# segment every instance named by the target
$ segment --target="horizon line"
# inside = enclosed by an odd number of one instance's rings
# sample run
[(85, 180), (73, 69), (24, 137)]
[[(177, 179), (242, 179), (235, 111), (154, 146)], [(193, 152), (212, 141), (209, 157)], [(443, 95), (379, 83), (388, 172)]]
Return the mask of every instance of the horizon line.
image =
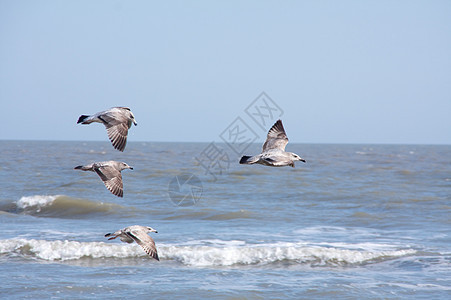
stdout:
[[(413, 143), (373, 142), (289, 142), (290, 145), (302, 144), (309, 145), (407, 145), (430, 146), (451, 146), (451, 143)], [(58, 140), (34, 139), (1, 139), (0, 137), (0, 142), (69, 142), (96, 143), (101, 142), (110, 143), (109, 140)], [(127, 141), (127, 143), (200, 143), (208, 144), (213, 142), (219, 144), (228, 144), (223, 141), (215, 141), (213, 140), (208, 142), (206, 141), (139, 141)], [(260, 145), (263, 143), (257, 142), (256, 142), (250, 144)]]

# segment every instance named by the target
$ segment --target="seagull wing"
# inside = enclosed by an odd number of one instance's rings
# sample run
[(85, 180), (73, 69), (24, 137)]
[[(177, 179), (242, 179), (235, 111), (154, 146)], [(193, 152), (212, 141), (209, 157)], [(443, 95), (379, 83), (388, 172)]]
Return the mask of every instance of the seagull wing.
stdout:
[(124, 151), (126, 144), (127, 140), (128, 130), (131, 126), (131, 122), (128, 116), (124, 110), (130, 110), (126, 108), (114, 108), (100, 114), (98, 117), (103, 123), (107, 130), (108, 136), (113, 145), (114, 148), (120, 151)]
[(110, 192), (119, 197), (123, 197), (123, 184), (122, 179), (121, 172), (119, 171), (115, 168), (113, 166), (104, 164), (94, 169), (104, 183), (106, 187)]
[(157, 252), (156, 246), (154, 240), (146, 233), (140, 230), (132, 230), (127, 232), (127, 235), (137, 242), (137, 244), (141, 246), (146, 253), (153, 258), (159, 261), (159, 258)]
[(105, 125), (107, 129), (108, 136), (114, 148), (122, 152), (124, 151), (126, 145), (128, 132), (128, 127), (126, 123), (120, 123), (115, 125), (105, 124)]
[(271, 150), (275, 149), (279, 150), (284, 151), (286, 146), (288, 142), (288, 138), (287, 137), (281, 120), (278, 120), (271, 128), (267, 134), (267, 138), (263, 146), (262, 153)]

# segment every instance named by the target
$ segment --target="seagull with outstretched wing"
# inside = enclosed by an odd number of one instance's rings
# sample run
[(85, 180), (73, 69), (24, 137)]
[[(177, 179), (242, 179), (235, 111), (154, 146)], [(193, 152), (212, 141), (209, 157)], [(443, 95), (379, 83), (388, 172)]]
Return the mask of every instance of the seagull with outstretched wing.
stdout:
[(294, 167), (294, 161), (301, 161), (305, 163), (305, 160), (298, 155), (294, 153), (285, 151), (285, 148), (288, 143), (288, 139), (284, 128), (281, 120), (278, 120), (270, 129), (267, 135), (267, 139), (263, 145), (262, 151), (260, 154), (253, 156), (243, 156), (240, 161), (240, 164), (260, 164), (275, 167), (290, 166)]
[(125, 148), (127, 140), (128, 131), (132, 124), (137, 125), (137, 123), (131, 110), (127, 107), (114, 107), (110, 109), (100, 112), (93, 115), (81, 115), (78, 120), (76, 124), (90, 124), (94, 122), (101, 123), (105, 126), (107, 130), (108, 136), (114, 148), (118, 150), (123, 152)]
[(108, 190), (113, 194), (119, 197), (123, 197), (123, 183), (121, 173), (122, 170), (127, 169), (132, 169), (134, 168), (123, 162), (113, 161), (106, 161), (104, 162), (99, 162), (93, 163), (83, 166), (81, 165), (74, 168), (75, 169), (79, 169), (85, 171), (92, 171), (97, 173), (105, 185)]
[(151, 257), (159, 261), (159, 259), (155, 243), (153, 239), (147, 234), (151, 232), (157, 233), (157, 231), (150, 227), (138, 225), (133, 225), (117, 231), (113, 233), (107, 233), (104, 237), (109, 237), (108, 241), (119, 237), (121, 241), (129, 243), (135, 242), (142, 247), (145, 252)]

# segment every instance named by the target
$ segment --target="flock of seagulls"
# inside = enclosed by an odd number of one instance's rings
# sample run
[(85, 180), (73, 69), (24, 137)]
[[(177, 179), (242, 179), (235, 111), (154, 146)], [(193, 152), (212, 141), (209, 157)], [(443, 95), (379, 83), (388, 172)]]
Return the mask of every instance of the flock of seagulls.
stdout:
[[(275, 124), (270, 128), (260, 154), (252, 156), (242, 156), (239, 162), (241, 164), (261, 164), (266, 166), (277, 167), (289, 166), (294, 167), (296, 161), (307, 162), (295, 153), (285, 151), (285, 148), (288, 143), (288, 139), (281, 120), (277, 120)], [(114, 107), (107, 110), (90, 115), (81, 115), (76, 124), (90, 124), (94, 122), (101, 123), (106, 127), (108, 136), (114, 148), (122, 152), (126, 147), (128, 132), (132, 124), (137, 125), (134, 115), (128, 107)], [(125, 162), (113, 161), (105, 161), (82, 165), (77, 166), (73, 169), (96, 172), (101, 179), (108, 190), (113, 194), (119, 197), (123, 197), (123, 184), (121, 171), (127, 169), (134, 169)], [(152, 232), (157, 234), (157, 230), (150, 227), (138, 225), (133, 225), (105, 235), (110, 240), (115, 239), (119, 237), (121, 241), (128, 243), (135, 242), (142, 247), (147, 254), (154, 259), (159, 260), (156, 246), (154, 240), (147, 234)]]
[[(81, 115), (76, 124), (90, 124), (94, 122), (101, 123), (106, 127), (109, 138), (114, 148), (122, 152), (124, 151), (127, 141), (128, 131), (132, 124), (137, 125), (137, 123), (129, 107), (113, 107), (111, 109), (96, 113), (92, 115)], [(79, 169), (85, 171), (92, 171), (97, 173), (109, 191), (119, 197), (123, 197), (123, 183), (121, 173), (122, 170), (127, 169), (134, 169), (124, 162), (112, 161), (106, 161), (104, 162), (98, 162), (83, 166), (78, 166), (73, 169)]]
[[(128, 107), (114, 107), (110, 109), (90, 115), (81, 115), (76, 124), (90, 124), (94, 122), (101, 123), (105, 126), (110, 140), (114, 148), (123, 152), (126, 146), (128, 131), (132, 124), (137, 125), (134, 115)], [(125, 162), (113, 161), (105, 161), (103, 162), (97, 162), (86, 165), (80, 165), (73, 168), (85, 171), (91, 171), (96, 173), (101, 179), (108, 190), (113, 194), (119, 197), (123, 197), (123, 184), (121, 171), (127, 169), (134, 169)], [(154, 259), (159, 260), (154, 240), (147, 234), (151, 232), (158, 233), (154, 228), (138, 225), (133, 225), (117, 231), (113, 233), (106, 234), (105, 237), (109, 237), (108, 241), (119, 237), (121, 241), (128, 243), (135, 242), (142, 247), (147, 254)]]

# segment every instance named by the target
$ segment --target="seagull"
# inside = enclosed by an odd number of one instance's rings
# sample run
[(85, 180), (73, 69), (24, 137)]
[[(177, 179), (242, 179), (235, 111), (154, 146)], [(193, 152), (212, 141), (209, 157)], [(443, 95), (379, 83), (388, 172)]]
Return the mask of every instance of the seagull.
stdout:
[(124, 242), (131, 243), (135, 242), (142, 247), (147, 254), (153, 258), (159, 261), (159, 257), (158, 256), (157, 251), (154, 240), (148, 235), (149, 232), (153, 232), (158, 233), (157, 230), (150, 227), (138, 225), (133, 225), (117, 231), (113, 233), (107, 233), (104, 237), (111, 237), (107, 240), (111, 240), (120, 237), (120, 240)]
[(96, 172), (104, 183), (107, 189), (113, 194), (119, 197), (123, 197), (123, 184), (122, 180), (121, 171), (125, 169), (132, 169), (134, 168), (123, 162), (113, 161), (106, 161), (104, 162), (98, 162), (83, 166), (77, 166), (73, 169), (80, 169), (84, 171), (91, 171)]
[(267, 135), (267, 138), (263, 146), (262, 153), (254, 156), (243, 156), (239, 163), (242, 164), (260, 164), (268, 166), (276, 167), (289, 166), (294, 167), (294, 161), (301, 161), (305, 163), (306, 161), (302, 158), (296, 154), (291, 152), (285, 152), (285, 148), (288, 142), (288, 139), (286, 134), (281, 120), (277, 120), (275, 124), (272, 126)]
[(122, 152), (124, 151), (126, 144), (127, 140), (128, 130), (131, 127), (132, 123), (136, 126), (138, 122), (136, 122), (133, 114), (129, 107), (112, 107), (114, 108), (97, 113), (93, 115), (82, 115), (78, 118), (77, 124), (89, 124), (95, 122), (104, 124), (107, 130), (108, 136), (114, 148)]

